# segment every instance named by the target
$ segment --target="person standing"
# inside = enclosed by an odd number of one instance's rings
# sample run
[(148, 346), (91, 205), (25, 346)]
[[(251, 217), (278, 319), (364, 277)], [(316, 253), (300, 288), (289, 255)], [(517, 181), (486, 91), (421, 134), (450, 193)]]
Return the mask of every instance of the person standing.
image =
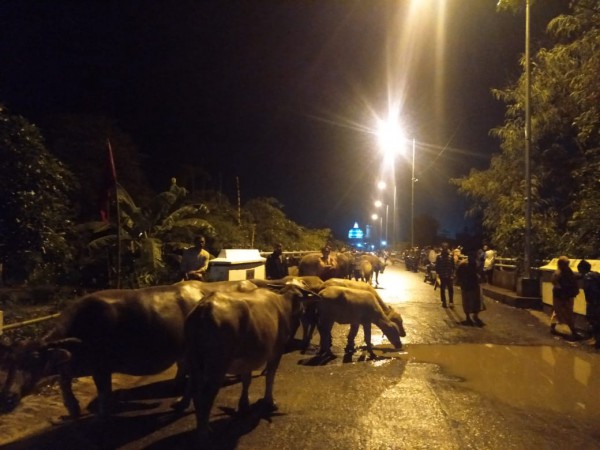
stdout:
[(467, 261), (463, 260), (458, 266), (456, 273), (457, 282), (461, 289), (463, 311), (466, 317), (464, 324), (471, 325), (483, 326), (484, 324), (478, 316), (479, 312), (483, 310), (481, 298), (480, 283), (480, 279), (478, 271), (476, 254), (469, 254)]
[(267, 257), (266, 262), (265, 271), (266, 269), (266, 278), (271, 280), (275, 279), (279, 279), (283, 278), (288, 275), (288, 268), (282, 254), (282, 243), (276, 244), (272, 253)]
[(440, 292), (442, 307), (447, 308), (446, 297), (446, 289), (448, 292), (448, 299), (451, 307), (453, 304), (453, 298), (454, 294), (453, 285), (453, 281), (455, 266), (453, 256), (449, 250), (449, 246), (447, 242), (442, 243), (441, 252), (437, 257), (435, 266), (436, 272), (440, 280)]
[(484, 267), (483, 267), (485, 278), (485, 282), (491, 285), (492, 284), (493, 276), (494, 264), (495, 266), (496, 251), (491, 248), (487, 245), (484, 245), (483, 249), (484, 251)]
[(551, 333), (556, 334), (556, 325), (559, 323), (567, 325), (570, 330), (572, 338), (576, 339), (578, 336), (575, 330), (573, 313), (574, 303), (574, 299), (577, 295), (579, 291), (578, 282), (573, 272), (569, 266), (569, 258), (565, 256), (560, 256), (557, 265), (557, 269), (552, 275), (551, 279), (553, 287), (553, 312), (551, 318)]
[(583, 282), (583, 289), (586, 301), (586, 317), (591, 327), (591, 332), (594, 345), (596, 349), (600, 349), (600, 273), (591, 270), (591, 265), (587, 260), (582, 260), (577, 267), (579, 273), (582, 274)]
[(207, 272), (210, 258), (209, 252), (204, 248), (206, 243), (204, 236), (199, 236), (194, 239), (194, 246), (189, 248), (185, 249), (182, 255), (181, 270), (184, 280), (196, 280), (203, 281)]
[(485, 282), (484, 264), (485, 262), (485, 245), (481, 247), (483, 248), (477, 249), (477, 255), (476, 253), (478, 274), (480, 278), (480, 282)]
[(335, 276), (336, 266), (335, 259), (331, 255), (331, 248), (327, 245), (322, 248), (322, 255), (319, 259), (320, 268), (319, 271), (319, 275), (322, 279), (326, 279), (331, 278)]

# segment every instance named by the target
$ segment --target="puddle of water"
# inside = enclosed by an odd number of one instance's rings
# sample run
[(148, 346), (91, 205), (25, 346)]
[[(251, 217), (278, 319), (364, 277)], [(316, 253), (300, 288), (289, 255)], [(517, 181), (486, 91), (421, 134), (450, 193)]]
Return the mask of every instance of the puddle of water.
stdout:
[(487, 344), (425, 345), (412, 344), (405, 347), (403, 352), (397, 355), (402, 359), (415, 362), (433, 363), (440, 366), (445, 373), (463, 379), (466, 385), (479, 392), (520, 408), (542, 408), (561, 413), (572, 414), (583, 414), (600, 417), (600, 355), (584, 353), (558, 347), (544, 346), (507, 346)]

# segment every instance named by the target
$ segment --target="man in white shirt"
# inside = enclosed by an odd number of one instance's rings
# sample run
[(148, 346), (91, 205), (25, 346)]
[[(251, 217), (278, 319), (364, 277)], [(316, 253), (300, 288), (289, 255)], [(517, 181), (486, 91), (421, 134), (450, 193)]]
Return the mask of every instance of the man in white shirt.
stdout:
[(194, 241), (194, 246), (184, 250), (182, 255), (181, 270), (184, 280), (197, 280), (202, 281), (205, 277), (206, 271), (207, 273), (210, 258), (210, 254), (204, 248), (206, 242), (204, 236), (197, 236)]

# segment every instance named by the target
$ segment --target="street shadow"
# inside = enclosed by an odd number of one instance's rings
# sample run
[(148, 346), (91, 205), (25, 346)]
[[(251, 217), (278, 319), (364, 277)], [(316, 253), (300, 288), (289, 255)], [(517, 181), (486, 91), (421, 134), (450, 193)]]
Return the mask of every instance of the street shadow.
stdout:
[(91, 415), (72, 421), (62, 423), (42, 432), (15, 442), (2, 446), (2, 450), (50, 449), (73, 450), (77, 449), (96, 450), (114, 449), (138, 440), (163, 428), (178, 420), (183, 416), (190, 413), (161, 412), (153, 414), (148, 414), (132, 417), (123, 417), (113, 416), (109, 419), (103, 420)]
[(337, 356), (331, 353), (327, 354), (318, 354), (309, 358), (299, 360), (297, 365), (312, 366), (323, 366), (336, 359), (337, 359)]
[(217, 419), (210, 422), (211, 432), (206, 436), (199, 438), (195, 429), (182, 433), (170, 436), (146, 447), (144, 449), (159, 450), (184, 449), (209, 449), (232, 450), (237, 448), (241, 437), (253, 431), (259, 424), (261, 420), (265, 420), (271, 423), (273, 417), (286, 415), (275, 411), (271, 411), (264, 402), (258, 401), (250, 406), (249, 412), (242, 414), (237, 413), (234, 409), (225, 407), (220, 408), (222, 412)]
[[(111, 412), (115, 414), (134, 411), (141, 411), (154, 409), (160, 406), (160, 401), (148, 402), (148, 400), (155, 400), (176, 397), (182, 395), (183, 389), (178, 387), (174, 379), (155, 382), (133, 388), (113, 390), (111, 402)], [(98, 398), (96, 397), (87, 405), (87, 409), (93, 413), (98, 413)]]
[[(159, 399), (175, 398), (180, 397), (183, 393), (184, 388), (177, 383), (175, 379), (159, 381), (132, 388), (119, 389), (112, 392), (112, 399), (111, 410), (113, 414), (136, 411), (142, 411), (154, 409), (161, 405)], [(98, 400), (96, 396), (86, 407), (91, 412), (98, 413)], [(239, 377), (228, 377), (223, 381), (223, 386), (239, 383)]]

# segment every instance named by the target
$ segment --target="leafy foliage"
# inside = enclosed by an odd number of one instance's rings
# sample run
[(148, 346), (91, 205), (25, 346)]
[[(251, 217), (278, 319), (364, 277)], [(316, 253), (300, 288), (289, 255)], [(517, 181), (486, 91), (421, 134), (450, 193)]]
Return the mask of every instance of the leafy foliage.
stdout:
[[(124, 287), (136, 287), (173, 282), (178, 280), (181, 250), (190, 246), (195, 235), (202, 234), (209, 238), (215, 235), (214, 227), (205, 219), (208, 210), (204, 204), (185, 204), (186, 189), (177, 185), (173, 178), (170, 189), (159, 194), (143, 207), (138, 207), (126, 190), (119, 186), (117, 190), (117, 198), (120, 208), (120, 238), (121, 242), (122, 278)], [(115, 225), (102, 222), (90, 222), (80, 227), (81, 232), (89, 231), (91, 235), (88, 258), (82, 261), (98, 267), (97, 261), (107, 258), (113, 280), (117, 275), (115, 271), (117, 266), (119, 234)]]
[[(541, 48), (534, 57), (531, 81), (532, 121), (531, 165), (532, 169), (532, 243), (534, 260), (564, 253), (576, 256), (597, 257), (600, 253), (600, 233), (597, 220), (600, 203), (600, 180), (598, 176), (600, 163), (600, 18), (600, 0), (581, 0), (573, 3), (573, 14), (556, 17), (547, 28), (554, 38), (553, 48)], [(491, 131), (501, 142), (501, 153), (494, 156), (488, 169), (480, 171), (474, 170), (466, 177), (454, 180), (461, 192), (473, 201), (471, 213), (482, 212), (483, 223), (501, 253), (518, 255), (523, 247), (524, 225), (524, 139), (523, 135), (524, 123), (525, 74), (517, 82), (493, 94), (507, 105), (505, 123)]]
[(303, 250), (318, 249), (324, 246), (331, 238), (331, 232), (329, 229), (317, 230), (308, 230), (298, 225), (286, 217), (282, 210), (283, 206), (274, 198), (257, 198), (249, 201), (244, 205), (244, 209), (249, 215), (255, 227), (255, 247), (264, 250), (271, 250), (276, 243), (281, 243), (286, 250)]
[(119, 183), (139, 202), (146, 204), (153, 196), (142, 172), (139, 153), (130, 136), (120, 130), (112, 120), (102, 116), (65, 114), (46, 119), (43, 131), (48, 143), (48, 147), (72, 172), (78, 179), (80, 188), (75, 193), (74, 199), (80, 210), (79, 215), (82, 220), (96, 220), (99, 216), (100, 205), (104, 195), (103, 189), (106, 183), (107, 138), (111, 141)]
[(75, 179), (62, 163), (50, 154), (45, 147), (43, 139), (37, 127), (22, 117), (11, 114), (0, 104), (0, 147), (2, 163), (0, 167), (0, 203), (2, 207), (0, 218), (0, 248), (6, 276), (13, 277), (18, 281), (28, 281), (32, 283), (51, 282), (65, 276), (69, 262), (72, 258), (72, 248), (67, 238), (67, 234), (72, 226), (72, 211), (69, 195), (75, 188)]

